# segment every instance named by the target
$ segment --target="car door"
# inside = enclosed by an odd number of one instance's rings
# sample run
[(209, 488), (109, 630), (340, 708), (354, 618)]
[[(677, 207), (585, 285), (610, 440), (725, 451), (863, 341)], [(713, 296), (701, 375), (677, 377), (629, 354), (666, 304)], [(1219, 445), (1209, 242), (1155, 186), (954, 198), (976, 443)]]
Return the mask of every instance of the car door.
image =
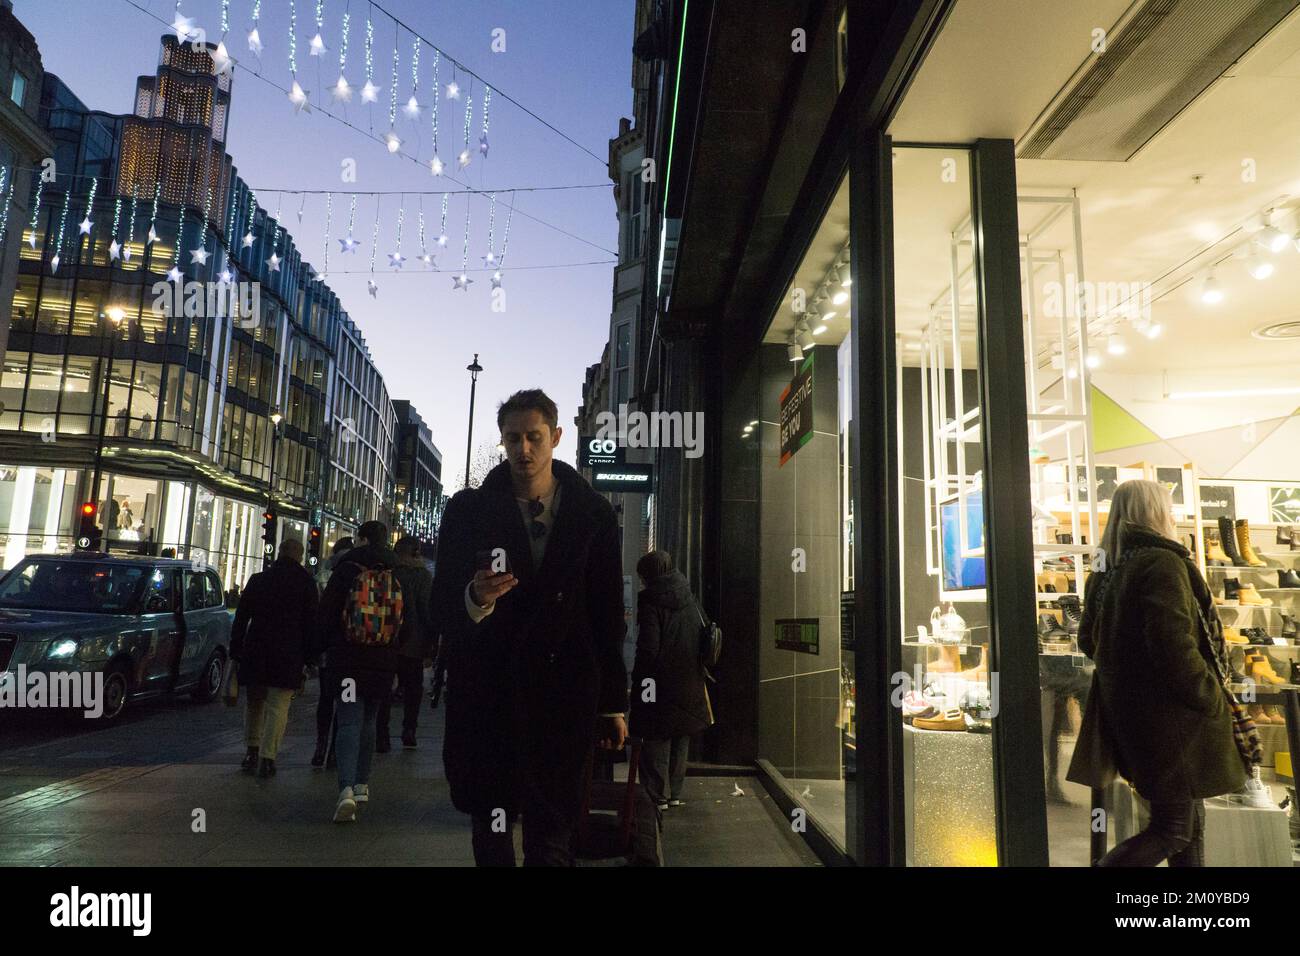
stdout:
[(185, 650), (182, 665), (182, 683), (187, 684), (198, 680), (212, 648), (214, 627), (211, 605), (212, 598), (211, 587), (208, 578), (211, 573), (200, 570), (185, 570), (184, 574), (183, 603), (184, 608)]
[(148, 640), (148, 649), (142, 662), (143, 681), (141, 689), (147, 692), (162, 692), (174, 687), (183, 650), (184, 634), (180, 618), (177, 613), (176, 576), (171, 568), (154, 568), (149, 571), (141, 601), (141, 628)]

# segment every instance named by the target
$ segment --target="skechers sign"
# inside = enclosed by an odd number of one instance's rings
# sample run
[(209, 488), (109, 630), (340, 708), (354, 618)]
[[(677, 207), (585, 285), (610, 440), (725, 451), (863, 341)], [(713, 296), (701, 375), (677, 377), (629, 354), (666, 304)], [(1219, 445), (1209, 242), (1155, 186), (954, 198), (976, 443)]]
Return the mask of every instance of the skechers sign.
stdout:
[(652, 493), (653, 483), (653, 468), (652, 464), (624, 463), (625, 464), (592, 465), (592, 487), (599, 491), (614, 491), (644, 493)]

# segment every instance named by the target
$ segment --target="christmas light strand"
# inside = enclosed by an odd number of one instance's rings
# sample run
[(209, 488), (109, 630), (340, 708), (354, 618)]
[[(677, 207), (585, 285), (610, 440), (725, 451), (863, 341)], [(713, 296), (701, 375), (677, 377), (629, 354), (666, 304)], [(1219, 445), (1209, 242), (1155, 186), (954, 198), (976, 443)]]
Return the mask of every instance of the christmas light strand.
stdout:
[(498, 262), (499, 267), (504, 267), (504, 264), (507, 252), (510, 232), (510, 227), (513, 215), (513, 205), (511, 205), (508, 213), (505, 228), (503, 234), (503, 240), (501, 248), (501, 253)]
[(364, 46), (365, 72), (366, 81), (369, 82), (373, 80), (373, 24), (369, 17), (366, 22), (366, 34)]
[[(133, 185), (132, 192), (131, 205), (128, 228), (127, 243), (128, 247), (134, 242), (134, 230), (137, 211), (137, 204), (138, 198), (136, 194), (136, 187)], [(129, 250), (125, 252), (125, 256), (129, 261)]]
[(357, 196), (354, 194), (351, 199), (348, 226), (348, 236), (351, 237), (354, 230), (355, 217), (357, 205)]
[(288, 48), (289, 65), (291, 74), (296, 76), (296, 4), (295, 0), (289, 0), (289, 25)]
[(489, 112), (492, 92), (491, 86), (485, 86), (481, 132), (479, 144), (480, 152), (486, 157), (488, 150), (489, 116)]
[(390, 127), (395, 123), (397, 104), (397, 89), (399, 81), (399, 66), (400, 54), (396, 44), (393, 51), (392, 72), (389, 113)]
[(57, 263), (59, 260), (62, 247), (67, 217), (69, 209), (71, 193), (71, 188), (65, 194), (65, 200), (62, 212), (58, 234), (55, 249), (55, 254), (53, 258), (54, 268), (57, 269)]
[(377, 197), (376, 204), (376, 215), (372, 235), (372, 246), (370, 256), (370, 271), (373, 276), (375, 266), (375, 262), (377, 251), (377, 244), (380, 220), (380, 203)]
[(468, 258), (468, 254), (470, 231), (470, 224), (471, 202), (467, 196), (466, 205), (466, 215), (464, 236), (463, 243), (462, 266), (462, 273), (466, 272)]
[(341, 75), (346, 65), (350, 28), (350, 13), (345, 12), (342, 18), (341, 39), (339, 58), (339, 67)]
[(449, 193), (445, 192), (443, 194), (441, 208), (441, 219), (440, 234), (438, 240), (439, 246), (446, 246), (448, 239), (446, 232), (446, 228), (449, 200)]
[(230, 10), (230, 0), (222, 0), (221, 5), (221, 30), (223, 36), (229, 32), (230, 26), (229, 18)]
[(324, 22), (324, 0), (316, 0), (315, 13), (315, 20), (318, 31), (323, 28)]
[(412, 73), (412, 93), (413, 97), (418, 91), (419, 79), (419, 71), (421, 48), (421, 38), (417, 35), (413, 42), (412, 61), (411, 65)]
[(180, 213), (178, 219), (178, 226), (173, 254), (173, 267), (178, 267), (180, 252), (182, 243), (185, 220), (186, 207), (182, 204), (180, 207)]
[(2, 245), (7, 232), (10, 206), (13, 190), (10, 186), (9, 178), (10, 174), (9, 167), (0, 169), (0, 191), (4, 191), (5, 197), (3, 209), (0, 213), (0, 245)]
[(120, 221), (122, 205), (122, 199), (119, 195), (115, 201), (113, 225), (111, 234), (114, 241), (117, 238), (120, 226)]
[[(87, 201), (86, 212), (85, 217), (83, 221), (90, 222), (90, 218), (94, 210), (94, 204), (97, 191), (98, 181), (98, 177), (92, 179)], [(88, 244), (93, 254), (93, 239), (87, 231)], [(78, 240), (78, 255), (80, 258), (80, 240)], [(89, 223), (93, 226), (93, 222)]]
[(330, 238), (332, 223), (332, 193), (327, 193), (326, 200), (327, 217), (326, 218), (324, 242), (324, 271), (321, 277), (328, 273), (329, 268)]
[(32, 207), (32, 215), (30, 224), (31, 236), (30, 244), (31, 248), (35, 248), (36, 236), (36, 232), (41, 204), (44, 182), (43, 178), (38, 177), (36, 189)]
[(161, 179), (156, 185), (150, 220), (149, 237), (148, 242), (151, 243), (156, 240), (156, 232), (155, 228), (156, 224), (158, 207), (161, 189)]
[(438, 152), (439, 117), (439, 94), (438, 75), (441, 56), (440, 51), (435, 50), (432, 68), (432, 104), (431, 111), (434, 161), (437, 162)]
[(464, 121), (464, 134), (463, 149), (458, 159), (459, 166), (463, 169), (468, 166), (470, 161), (469, 144), (470, 134), (472, 123), (472, 105), (473, 103), (472, 96), (466, 95), (466, 109)]

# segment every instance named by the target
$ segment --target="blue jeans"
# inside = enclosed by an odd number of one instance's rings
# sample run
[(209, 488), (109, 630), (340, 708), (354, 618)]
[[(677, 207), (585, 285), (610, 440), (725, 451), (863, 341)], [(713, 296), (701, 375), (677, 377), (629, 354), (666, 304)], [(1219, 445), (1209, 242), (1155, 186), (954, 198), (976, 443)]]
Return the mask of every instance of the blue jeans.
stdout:
[(376, 738), (375, 725), (381, 699), (358, 695), (358, 699), (352, 702), (338, 701), (336, 707), (337, 739), (336, 744), (338, 779), (340, 791), (358, 784), (368, 784)]

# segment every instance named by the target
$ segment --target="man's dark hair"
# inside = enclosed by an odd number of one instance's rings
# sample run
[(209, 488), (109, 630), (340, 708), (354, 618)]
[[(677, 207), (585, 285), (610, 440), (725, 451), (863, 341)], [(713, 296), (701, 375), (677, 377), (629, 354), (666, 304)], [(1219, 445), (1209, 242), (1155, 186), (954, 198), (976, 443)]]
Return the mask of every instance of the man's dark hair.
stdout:
[(412, 536), (403, 536), (395, 544), (393, 549), (397, 556), (411, 558), (420, 556), (421, 544), (419, 539)]
[(375, 520), (371, 520), (362, 524), (358, 530), (357, 535), (366, 541), (368, 545), (388, 547), (388, 527), (382, 522)]
[(558, 409), (556, 404), (542, 389), (527, 389), (516, 392), (498, 406), (497, 420), (499, 432), (504, 426), (504, 420), (507, 415), (518, 412), (531, 411), (538, 411), (551, 430), (555, 431), (558, 425)]
[(637, 561), (636, 568), (637, 573), (647, 584), (673, 570), (673, 562), (669, 553), (661, 550), (655, 550), (644, 555)]
[(336, 555), (352, 549), (354, 546), (354, 542), (352, 536), (345, 536), (337, 541), (332, 547), (331, 555)]

